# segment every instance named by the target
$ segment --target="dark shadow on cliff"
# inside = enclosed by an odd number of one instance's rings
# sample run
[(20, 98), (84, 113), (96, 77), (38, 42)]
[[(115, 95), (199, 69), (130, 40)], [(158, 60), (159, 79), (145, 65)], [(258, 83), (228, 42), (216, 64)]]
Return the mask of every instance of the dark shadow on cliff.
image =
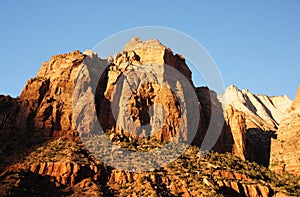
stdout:
[(25, 133), (20, 133), (16, 132), (13, 136), (6, 136), (8, 137), (1, 136), (0, 143), (1, 144), (0, 151), (1, 152), (0, 157), (0, 172), (2, 172), (7, 166), (20, 162), (33, 151), (44, 144), (45, 143), (55, 139), (53, 138), (48, 138), (36, 136), (29, 135)]
[(233, 189), (229, 187), (224, 186), (220, 188), (218, 192), (220, 194), (221, 194), (226, 197), (242, 197), (246, 196), (245, 194), (241, 194), (236, 191)]
[[(195, 145), (199, 147), (204, 151), (206, 151), (205, 147), (211, 147), (215, 151), (222, 153), (228, 152), (232, 152), (234, 142), (232, 134), (230, 128), (226, 123), (224, 118), (224, 114), (223, 110), (222, 105), (219, 101), (215, 92), (210, 90), (206, 87), (199, 87), (195, 89), (199, 101), (200, 115), (200, 120), (197, 133), (191, 145)], [(210, 132), (210, 138), (207, 137), (208, 132)], [(203, 143), (212, 144), (209, 146), (203, 144)], [(204, 138), (207, 138), (206, 141), (204, 143)], [(210, 126), (210, 131), (207, 130)]]
[(31, 152), (41, 145), (45, 142), (53, 139), (52, 137), (48, 137), (53, 133), (50, 131), (44, 131), (38, 130), (34, 128), (34, 117), (36, 113), (34, 109), (36, 104), (30, 102), (26, 100), (24, 101), (18, 98), (14, 98), (7, 96), (0, 95), (0, 156), (0, 172), (7, 166), (21, 161)]
[(22, 170), (20, 171), (14, 172), (10, 172), (0, 177), (0, 184), (1, 184), (5, 183), (5, 187), (0, 193), (1, 196), (56, 196), (60, 196), (71, 195), (72, 191), (68, 190), (67, 191), (65, 186), (56, 186), (49, 176), (43, 176), (27, 171)]
[(56, 138), (50, 137), (43, 137), (29, 134), (29, 133), (19, 131), (15, 131), (14, 130), (13, 135), (5, 135), (1, 134), (0, 137), (0, 145), (1, 143), (0, 150), (0, 173), (8, 166), (21, 162), (33, 151), (37, 149), (38, 147), (43, 146), (43, 144), (51, 141), (55, 139)]
[(269, 165), (270, 160), (271, 144), (271, 138), (275, 139), (278, 137), (277, 136), (274, 131), (263, 131), (262, 129), (256, 128), (250, 128), (252, 129), (247, 129), (246, 134), (246, 159), (250, 161), (253, 161), (257, 163), (266, 167), (270, 166)]

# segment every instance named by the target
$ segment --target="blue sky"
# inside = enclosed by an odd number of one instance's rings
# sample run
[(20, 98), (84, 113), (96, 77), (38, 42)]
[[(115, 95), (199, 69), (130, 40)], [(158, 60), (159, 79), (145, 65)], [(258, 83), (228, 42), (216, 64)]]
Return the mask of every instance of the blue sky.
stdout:
[(53, 54), (66, 53), (78, 49), (82, 51), (94, 48), (98, 43), (112, 34), (127, 29), (140, 26), (161, 26), (176, 29), (189, 35), (201, 43), (210, 54), (218, 66), (226, 86), (233, 84), (237, 85), (240, 89), (248, 89), (254, 93), (272, 95), (281, 95), (286, 94), (293, 99), (300, 83), (300, 0), (260, 0), (242, 1), (238, 0), (184, 1), (102, 1), (18, 1), (13, 0), (0, 3), (0, 21), (1, 25), (0, 38), (1, 47), (0, 52), (1, 56), (0, 69), (0, 94), (9, 94), (17, 97), (28, 79), (35, 76), (43, 61), (48, 61)]

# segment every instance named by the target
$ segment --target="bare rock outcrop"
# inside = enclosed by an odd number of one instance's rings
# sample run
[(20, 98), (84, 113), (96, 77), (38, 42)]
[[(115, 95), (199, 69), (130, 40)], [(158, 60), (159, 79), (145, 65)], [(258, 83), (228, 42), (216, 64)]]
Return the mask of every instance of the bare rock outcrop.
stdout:
[[(271, 140), (276, 138), (276, 132), (284, 116), (285, 111), (288, 109), (292, 102), (287, 96), (279, 96), (269, 97), (265, 95), (257, 95), (253, 94), (248, 90), (240, 90), (234, 85), (228, 87), (224, 93), (219, 98), (223, 105), (224, 110), (228, 105), (231, 105), (235, 111), (239, 111), (244, 114), (245, 126), (240, 125), (240, 127), (245, 127), (244, 136), (245, 136), (243, 145), (245, 153), (245, 157), (247, 160), (254, 161), (267, 167), (269, 166), (270, 159), (271, 145)], [(236, 144), (241, 143), (240, 141), (236, 141), (235, 140)], [(229, 121), (231, 119), (229, 116)]]
[(225, 118), (226, 122), (230, 129), (231, 133), (232, 134), (234, 143), (232, 153), (240, 158), (245, 160), (247, 156), (246, 155), (246, 122), (245, 115), (244, 113), (234, 109), (231, 105), (227, 105), (225, 112)]
[(206, 87), (197, 87), (196, 90), (197, 95), (200, 105), (200, 120), (199, 124), (198, 131), (193, 141), (193, 144), (200, 147), (204, 150), (208, 150), (212, 149), (219, 152), (232, 152), (234, 141), (229, 126), (225, 121), (224, 117), (224, 113), (222, 105), (219, 101), (215, 92)]
[(28, 101), (35, 104), (34, 117), (32, 117), (33, 127), (36, 130), (44, 130), (48, 135), (52, 135), (53, 131), (66, 131), (74, 129), (72, 125), (72, 97), (75, 78), (76, 78), (78, 73), (80, 64), (83, 62), (85, 55), (78, 51), (74, 51), (69, 54), (57, 55), (52, 57), (49, 62), (44, 62), (36, 77), (28, 81), (20, 96), (20, 99)]
[(0, 123), (1, 121), (0, 128), (0, 133), (3, 140), (7, 137), (12, 136), (16, 134), (16, 129), (21, 130), (18, 132), (27, 130), (29, 122), (28, 118), (32, 113), (31, 108), (32, 110), (32, 103), (31, 103), (27, 101), (23, 101), (20, 99), (11, 98), (10, 96), (6, 96), (0, 95)]
[(271, 149), (270, 169), (280, 173), (284, 172), (288, 172), (300, 176), (300, 117), (300, 86), (295, 98), (291, 106), (287, 111), (284, 118), (281, 122), (279, 128), (276, 133), (278, 138), (272, 140)]
[(231, 85), (233, 86), (229, 86), (220, 98), (221, 102), (225, 105), (231, 104), (235, 109), (244, 112), (247, 117), (246, 119), (247, 125), (247, 129), (254, 128), (259, 128), (265, 131), (269, 131), (277, 129), (280, 122), (284, 116), (284, 112), (289, 108), (292, 102), (287, 96), (269, 97), (265, 95), (257, 95), (253, 94), (248, 90), (240, 90), (235, 86)]
[(52, 57), (49, 62), (44, 62), (36, 77), (30, 79), (27, 83), (18, 99), (12, 99), (5, 97), (1, 97), (1, 104), (8, 106), (3, 108), (3, 113), (0, 113), (3, 117), (2, 125), (0, 131), (5, 130), (7, 134), (7, 129), (16, 131), (17, 130), (27, 131), (31, 134), (35, 133), (40, 136), (61, 136), (76, 130), (82, 130), (81, 135), (88, 135), (88, 132), (96, 130), (90, 126), (92, 121), (97, 121), (96, 115), (93, 113), (94, 109), (94, 101), (96, 86), (100, 75), (108, 64), (107, 60), (103, 60), (89, 50), (84, 53), (78, 51), (74, 51), (68, 54), (57, 55)]
[(54, 162), (48, 163), (44, 162), (46, 163), (35, 163), (30, 166), (26, 166), (21, 164), (14, 165), (9, 167), (7, 171), (16, 171), (21, 169), (25, 170), (44, 176), (48, 176), (53, 177), (58, 184), (66, 185), (70, 185), (72, 186), (77, 183), (86, 178), (91, 178), (95, 181), (98, 181), (100, 176), (101, 171), (99, 167), (94, 165), (81, 165), (76, 163)]
[(175, 69), (179, 71), (192, 83), (192, 73), (190, 69), (188, 67), (183, 56), (179, 54), (173, 54), (172, 50), (169, 48), (160, 43), (160, 41), (156, 39), (153, 39), (147, 40), (143, 42), (140, 38), (136, 37), (126, 44), (123, 50), (128, 52), (130, 51), (134, 51), (138, 57), (140, 57), (139, 61), (143, 64), (153, 63), (164, 64), (174, 67)]
[[(105, 72), (100, 78), (96, 94), (96, 105), (99, 122), (104, 130), (112, 130), (120, 135), (130, 136), (134, 138), (149, 138), (164, 142), (171, 142), (188, 141), (188, 125), (192, 125), (193, 118), (188, 119), (187, 116), (196, 118), (200, 114), (194, 110), (199, 108), (193, 85), (191, 81), (191, 72), (185, 62), (184, 58), (179, 55), (174, 55), (172, 51), (163, 45), (157, 40), (149, 40), (144, 42), (137, 38), (133, 38), (125, 47), (123, 52), (115, 54)], [(189, 114), (195, 112), (194, 116)], [(192, 107), (188, 104), (195, 104)]]

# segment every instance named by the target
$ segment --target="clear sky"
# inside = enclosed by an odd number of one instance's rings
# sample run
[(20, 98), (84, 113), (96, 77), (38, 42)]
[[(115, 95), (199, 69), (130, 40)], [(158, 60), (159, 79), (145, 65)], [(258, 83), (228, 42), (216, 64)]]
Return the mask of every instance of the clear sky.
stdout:
[(11, 0), (1, 2), (0, 13), (0, 22), (1, 26), (0, 39), (1, 44), (0, 53), (1, 60), (0, 65), (0, 94), (9, 94), (13, 96), (18, 96), (29, 78), (34, 77), (39, 69), (43, 61), (48, 61), (53, 54), (66, 53), (78, 49), (82, 51), (93, 48), (101, 41), (110, 35), (126, 29), (141, 26), (162, 26), (177, 29), (189, 35), (201, 43), (214, 59), (219, 68), (226, 86), (234, 84), (241, 89), (248, 89), (254, 93), (272, 95), (282, 95), (286, 94), (293, 99), (300, 83), (300, 0), (253, 0), (249, 1), (233, 0), (214, 0), (166, 1), (162, 0), (142, 1), (56, 1), (19, 1)]

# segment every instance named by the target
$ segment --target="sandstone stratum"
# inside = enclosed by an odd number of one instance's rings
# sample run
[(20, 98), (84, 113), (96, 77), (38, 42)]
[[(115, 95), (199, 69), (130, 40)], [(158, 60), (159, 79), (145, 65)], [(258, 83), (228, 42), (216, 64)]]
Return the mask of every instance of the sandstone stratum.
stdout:
[[(100, 57), (90, 49), (83, 52), (76, 50), (67, 54), (55, 55), (48, 62), (44, 62), (36, 76), (28, 80), (23, 90), (18, 98), (0, 95), (0, 196), (226, 196), (297, 196), (300, 192), (300, 139), (300, 89), (293, 102), (286, 96), (270, 96), (253, 94), (248, 90), (240, 90), (234, 86), (229, 86), (221, 96), (206, 87), (195, 87), (192, 80), (192, 73), (183, 56), (174, 52), (155, 39), (143, 41), (136, 37), (129, 41), (122, 51), (107, 58)], [(118, 167), (110, 165), (109, 161), (117, 161), (119, 152), (126, 150), (134, 152), (147, 152), (163, 150), (162, 157), (177, 154), (178, 147), (186, 147), (185, 151), (169, 163), (162, 163), (158, 160), (141, 159), (141, 164), (150, 163), (158, 168), (141, 172), (136, 169), (124, 170), (131, 162), (138, 162), (130, 157)], [(98, 139), (105, 137), (112, 143), (110, 151), (97, 152), (107, 160), (102, 160), (94, 154), (94, 142), (89, 144), (89, 139)], [(216, 136), (216, 141), (210, 149), (208, 145), (211, 141), (205, 137)], [(102, 141), (95, 141), (102, 146), (110, 146)], [(172, 144), (166, 149), (161, 149), (167, 144)]]

